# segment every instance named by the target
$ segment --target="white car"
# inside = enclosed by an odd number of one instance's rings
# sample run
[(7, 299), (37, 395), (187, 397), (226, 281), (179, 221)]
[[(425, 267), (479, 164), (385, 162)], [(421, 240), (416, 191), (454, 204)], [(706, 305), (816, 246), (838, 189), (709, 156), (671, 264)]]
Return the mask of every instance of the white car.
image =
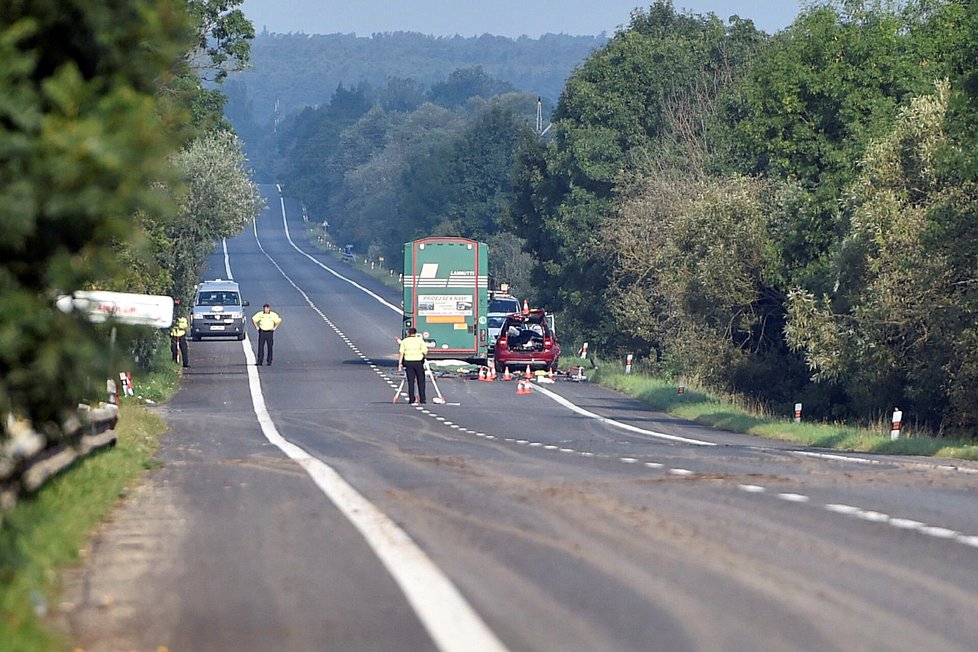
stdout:
[(487, 313), (488, 345), (488, 351), (490, 356), (494, 354), (495, 343), (503, 323), (508, 315), (521, 312), (522, 308), (521, 302), (517, 299), (509, 295), (496, 293), (489, 301)]

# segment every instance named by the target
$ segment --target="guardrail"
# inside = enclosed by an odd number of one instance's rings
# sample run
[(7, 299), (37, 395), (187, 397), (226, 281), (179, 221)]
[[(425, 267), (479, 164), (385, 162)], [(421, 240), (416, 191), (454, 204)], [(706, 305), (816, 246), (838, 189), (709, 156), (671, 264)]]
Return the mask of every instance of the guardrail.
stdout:
[(61, 436), (54, 442), (44, 435), (33, 430), (30, 424), (10, 418), (7, 429), (10, 438), (0, 444), (0, 512), (13, 507), (21, 496), (36, 492), (50, 479), (78, 460), (97, 450), (116, 444), (115, 426), (118, 420), (118, 409), (116, 405), (104, 404), (98, 407), (80, 406), (77, 413), (61, 426)]

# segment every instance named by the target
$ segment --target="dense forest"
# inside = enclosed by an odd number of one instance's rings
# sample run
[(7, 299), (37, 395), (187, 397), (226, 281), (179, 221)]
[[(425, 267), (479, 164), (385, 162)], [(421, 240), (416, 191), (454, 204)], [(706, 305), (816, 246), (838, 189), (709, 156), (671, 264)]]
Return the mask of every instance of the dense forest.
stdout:
[(262, 166), (329, 224), (335, 238), (396, 261), (401, 242), (423, 235), (456, 234), (490, 241), (495, 275), (513, 282), (520, 293), (558, 314), (569, 349), (586, 340), (605, 355), (634, 352), (660, 372), (751, 397), (779, 410), (799, 400), (813, 417), (877, 420), (898, 404), (912, 420), (942, 431), (973, 432), (978, 408), (978, 210), (978, 0), (840, 0), (811, 3), (785, 30), (769, 36), (748, 21), (677, 11), (671, 1), (661, 0), (633, 14), (628, 25), (575, 66), (547, 118), (552, 127), (540, 135), (533, 120), (536, 97), (479, 67), (459, 68), (436, 83), (390, 77), (384, 85), (338, 85), (328, 103), (293, 114), (278, 126)]
[(549, 33), (538, 38), (523, 37), (515, 39), (487, 34), (477, 37), (438, 37), (409, 32), (378, 33), (365, 38), (350, 34), (309, 35), (301, 33), (280, 34), (261, 31), (251, 43), (251, 67), (230, 74), (222, 89), (228, 97), (226, 113), (243, 139), (251, 143), (281, 120), (301, 109), (327, 104), (337, 87), (387, 87), (399, 83), (406, 86), (405, 92), (415, 87), (426, 88), (443, 81), (456, 70), (476, 68), (516, 89), (555, 102), (573, 68), (609, 40), (604, 36), (576, 36)]

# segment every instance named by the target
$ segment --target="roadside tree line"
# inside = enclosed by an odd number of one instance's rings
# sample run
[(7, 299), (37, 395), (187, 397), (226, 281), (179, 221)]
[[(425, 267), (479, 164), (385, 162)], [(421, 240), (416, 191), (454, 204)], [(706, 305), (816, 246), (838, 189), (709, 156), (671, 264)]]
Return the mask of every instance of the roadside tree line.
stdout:
[(555, 139), (524, 155), (513, 213), (518, 229), (540, 261), (542, 299), (561, 311), (562, 321), (608, 350), (648, 355), (662, 370), (762, 400), (784, 414), (792, 402), (803, 401), (807, 414), (822, 418), (886, 419), (895, 405), (932, 428), (972, 431), (978, 411), (976, 334), (978, 154), (976, 147), (978, 3), (973, 0), (912, 0), (896, 3), (844, 0), (811, 5), (785, 30), (768, 38), (744, 21), (677, 13), (669, 2), (656, 2), (573, 74), (555, 110)]
[[(0, 197), (0, 305), (0, 440), (6, 439), (13, 418), (26, 420), (52, 440), (60, 437), (61, 425), (80, 402), (103, 398), (110, 343), (106, 328), (88, 323), (81, 314), (58, 312), (53, 304), (60, 294), (92, 289), (161, 294), (187, 299), (215, 238), (236, 234), (259, 209), (259, 198), (236, 137), (222, 115), (223, 95), (202, 83), (204, 78), (219, 81), (228, 70), (246, 65), (252, 29), (233, 0), (135, 0), (126, 3), (96, 2), (66, 4), (52, 0), (7, 6), (0, 17)], [(117, 350), (133, 354), (145, 366), (165, 335), (123, 328)]]
[(813, 418), (876, 421), (899, 405), (911, 420), (941, 430), (972, 431), (978, 413), (976, 331), (978, 248), (978, 134), (978, 0), (830, 0), (809, 4), (790, 27), (772, 36), (757, 30), (751, 21), (678, 11), (670, 0), (656, 0), (574, 70), (550, 116), (553, 126), (542, 138), (532, 129), (536, 97), (497, 87), (479, 71), (460, 72), (445, 82), (465, 102), (439, 103), (433, 92), (396, 79), (383, 89), (339, 87), (328, 104), (296, 114), (277, 131), (276, 174), (339, 239), (398, 262), (401, 243), (422, 235), (460, 235), (488, 241), (508, 267), (491, 271), (560, 316), (562, 336), (574, 349), (584, 341), (607, 355), (637, 354), (662, 373), (753, 398), (784, 414), (798, 401)]

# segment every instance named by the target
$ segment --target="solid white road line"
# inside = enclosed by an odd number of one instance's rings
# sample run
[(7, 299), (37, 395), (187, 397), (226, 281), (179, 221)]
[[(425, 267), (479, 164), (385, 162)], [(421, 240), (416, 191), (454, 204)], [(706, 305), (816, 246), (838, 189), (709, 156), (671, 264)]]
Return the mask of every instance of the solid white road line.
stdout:
[(589, 411), (580, 407), (556, 393), (539, 386), (534, 386), (534, 391), (539, 392), (558, 403), (581, 415), (618, 428), (656, 438), (677, 442), (701, 446), (716, 446), (717, 443), (667, 434), (640, 428), (611, 419)]
[[(247, 365), (249, 384), (255, 414), (265, 438), (302, 467), (327, 497), (357, 529), (397, 583), (438, 649), (444, 652), (503, 652), (507, 650), (448, 578), (402, 529), (346, 482), (333, 468), (283, 437), (277, 430), (267, 410), (250, 341), (247, 337), (242, 343)], [(229, 262), (226, 257), (227, 276), (232, 279)]]
[(284, 198), (280, 187), (277, 183), (276, 186), (279, 192), (283, 224), (287, 239), (294, 249), (318, 266), (336, 277), (352, 285), (366, 294), (370, 296), (399, 315), (402, 315), (402, 309), (390, 303), (375, 293), (352, 280), (336, 272), (299, 248), (294, 242), (291, 237), (287, 222)]

